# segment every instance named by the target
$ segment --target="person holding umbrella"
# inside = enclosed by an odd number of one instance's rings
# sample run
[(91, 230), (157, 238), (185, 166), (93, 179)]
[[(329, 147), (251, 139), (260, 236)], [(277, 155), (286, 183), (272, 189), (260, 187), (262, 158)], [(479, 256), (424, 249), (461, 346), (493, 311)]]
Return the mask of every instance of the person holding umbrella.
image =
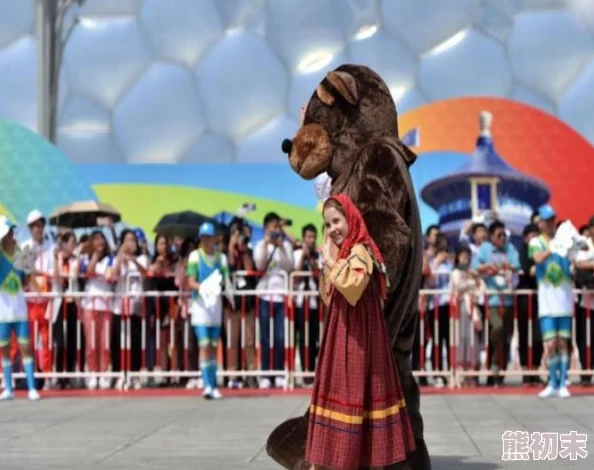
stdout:
[(27, 307), (23, 291), (28, 276), (25, 273), (24, 265), (29, 263), (19, 258), (19, 249), (14, 236), (14, 227), (5, 216), (0, 216), (0, 344), (4, 382), (4, 389), (0, 396), (0, 401), (9, 400), (14, 398), (12, 386), (12, 365), (10, 359), (10, 340), (12, 332), (17, 336), (21, 353), (29, 391), (27, 396), (31, 400), (38, 400), (40, 396), (35, 387), (34, 370), (34, 364), (29, 339), (29, 325), (27, 317)]

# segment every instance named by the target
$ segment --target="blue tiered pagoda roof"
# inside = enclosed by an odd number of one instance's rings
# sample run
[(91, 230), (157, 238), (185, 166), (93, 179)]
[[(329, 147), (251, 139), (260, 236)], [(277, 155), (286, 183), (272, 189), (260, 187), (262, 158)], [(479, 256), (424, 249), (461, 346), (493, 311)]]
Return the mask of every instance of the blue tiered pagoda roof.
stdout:
[(524, 226), (528, 221), (533, 210), (550, 200), (550, 189), (543, 181), (515, 170), (497, 153), (489, 129), (483, 129), (477, 141), (475, 150), (470, 159), (452, 173), (441, 178), (429, 182), (421, 191), (421, 196), (424, 201), (439, 213), (439, 220), (444, 230), (448, 231), (448, 225), (451, 230), (459, 229), (471, 216), (471, 191), (470, 178), (491, 177), (498, 177), (499, 181), (497, 188), (499, 209), (498, 218), (502, 220), (513, 233), (520, 233)]

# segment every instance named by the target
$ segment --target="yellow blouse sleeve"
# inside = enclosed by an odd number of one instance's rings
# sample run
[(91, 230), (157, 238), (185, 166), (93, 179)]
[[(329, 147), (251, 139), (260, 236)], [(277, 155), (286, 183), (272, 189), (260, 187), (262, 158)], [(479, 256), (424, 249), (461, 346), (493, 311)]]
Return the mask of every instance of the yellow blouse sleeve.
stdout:
[(360, 244), (353, 247), (348, 258), (339, 260), (335, 264), (328, 275), (328, 279), (334, 286), (346, 299), (350, 305), (355, 306), (364, 292), (366, 288), (373, 270), (373, 261), (366, 248)]

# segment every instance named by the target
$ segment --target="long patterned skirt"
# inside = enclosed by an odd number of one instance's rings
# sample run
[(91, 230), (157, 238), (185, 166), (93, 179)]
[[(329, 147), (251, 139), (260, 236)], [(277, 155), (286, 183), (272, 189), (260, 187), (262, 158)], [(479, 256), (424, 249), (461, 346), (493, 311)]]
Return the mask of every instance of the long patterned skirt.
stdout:
[(356, 470), (362, 467), (379, 467), (386, 466), (405, 460), (407, 452), (415, 451), (414, 438), (387, 335), (386, 325), (379, 298), (374, 289), (368, 288), (355, 307), (350, 306), (339, 292), (335, 292), (332, 298), (320, 351), (310, 411), (306, 456), (307, 462), (314, 465), (340, 470)]

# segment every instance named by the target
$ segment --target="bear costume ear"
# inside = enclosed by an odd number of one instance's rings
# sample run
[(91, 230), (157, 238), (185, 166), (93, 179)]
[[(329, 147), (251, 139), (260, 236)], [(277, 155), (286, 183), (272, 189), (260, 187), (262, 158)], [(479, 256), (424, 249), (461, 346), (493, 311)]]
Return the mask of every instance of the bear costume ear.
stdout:
[(321, 102), (326, 105), (330, 107), (334, 104), (335, 100), (335, 97), (321, 84), (319, 84), (316, 89), (316, 93)]
[(359, 100), (359, 95), (356, 82), (353, 76), (347, 72), (339, 71), (330, 71), (326, 77), (327, 79), (333, 87), (349, 104), (354, 105), (358, 104)]

